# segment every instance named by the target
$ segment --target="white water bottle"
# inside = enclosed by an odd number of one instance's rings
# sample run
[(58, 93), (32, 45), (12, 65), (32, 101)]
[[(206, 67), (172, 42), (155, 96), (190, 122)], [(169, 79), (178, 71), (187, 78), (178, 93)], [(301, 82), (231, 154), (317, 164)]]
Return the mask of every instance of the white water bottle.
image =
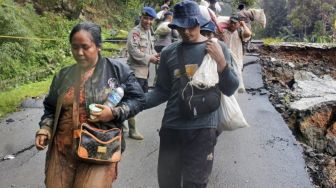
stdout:
[(110, 107), (115, 107), (120, 102), (124, 95), (124, 91), (122, 87), (119, 87), (112, 89), (112, 91), (108, 94), (106, 102), (104, 104)]

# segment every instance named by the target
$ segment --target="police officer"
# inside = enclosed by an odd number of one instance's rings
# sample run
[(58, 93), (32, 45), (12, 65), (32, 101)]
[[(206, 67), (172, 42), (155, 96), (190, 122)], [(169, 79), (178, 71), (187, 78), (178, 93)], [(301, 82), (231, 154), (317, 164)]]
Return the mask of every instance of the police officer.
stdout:
[[(135, 76), (142, 88), (144, 92), (148, 92), (149, 63), (157, 64), (159, 61), (159, 56), (154, 49), (154, 38), (151, 33), (151, 27), (154, 21), (157, 17), (156, 13), (154, 9), (150, 7), (144, 7), (141, 14), (140, 21), (139, 25), (135, 26), (129, 33), (127, 41), (127, 48), (129, 56), (127, 61), (130, 67), (134, 72)], [(135, 117), (128, 119), (129, 133), (129, 137), (134, 139), (141, 140), (144, 138), (137, 130), (135, 126)]]

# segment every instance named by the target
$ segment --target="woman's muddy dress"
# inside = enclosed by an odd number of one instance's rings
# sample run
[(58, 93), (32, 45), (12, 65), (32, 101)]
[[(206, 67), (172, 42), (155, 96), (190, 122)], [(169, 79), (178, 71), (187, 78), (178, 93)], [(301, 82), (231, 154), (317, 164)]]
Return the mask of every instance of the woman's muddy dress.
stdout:
[[(46, 165), (46, 177), (45, 181), (47, 188), (111, 188), (113, 180), (115, 180), (117, 175), (117, 163), (113, 163), (110, 165), (99, 165), (87, 163), (80, 161), (75, 157), (72, 144), (73, 140), (73, 118), (72, 120), (73, 112), (73, 107), (74, 87), (70, 87), (64, 96), (62, 107), (62, 112), (60, 116), (58, 127), (53, 140), (52, 145)], [(90, 70), (81, 79), (79, 112), (79, 119), (80, 123), (87, 122), (88, 116), (85, 109), (85, 94), (83, 86), (85, 81), (91, 76), (94, 70)]]

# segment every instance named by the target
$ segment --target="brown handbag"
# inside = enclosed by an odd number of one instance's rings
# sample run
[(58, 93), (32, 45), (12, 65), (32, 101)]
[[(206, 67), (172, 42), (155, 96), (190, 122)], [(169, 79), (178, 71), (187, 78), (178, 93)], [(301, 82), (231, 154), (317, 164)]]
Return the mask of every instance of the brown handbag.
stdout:
[(86, 123), (82, 123), (79, 127), (79, 104), (80, 74), (78, 69), (76, 75), (75, 88), (75, 92), (73, 104), (73, 121), (74, 125), (73, 138), (73, 143), (75, 154), (77, 158), (83, 161), (96, 164), (110, 164), (121, 160), (121, 130), (118, 128), (113, 128), (106, 130), (97, 128), (90, 125)]
[(108, 130), (104, 130), (93, 127), (88, 124), (84, 123), (80, 126), (81, 128), (74, 131), (74, 138), (77, 138), (76, 146), (77, 146), (75, 151), (76, 155), (80, 160), (98, 164), (106, 164), (120, 161), (121, 157), (121, 130), (118, 128), (113, 128)]

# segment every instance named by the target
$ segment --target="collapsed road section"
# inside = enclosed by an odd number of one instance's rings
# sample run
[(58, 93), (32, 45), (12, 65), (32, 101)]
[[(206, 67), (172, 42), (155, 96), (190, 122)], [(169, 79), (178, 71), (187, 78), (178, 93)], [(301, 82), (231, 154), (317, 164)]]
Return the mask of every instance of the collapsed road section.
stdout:
[(335, 187), (336, 183), (336, 167), (335, 163), (336, 155), (336, 58), (336, 44), (325, 45), (297, 43), (281, 43), (283, 44), (264, 46), (260, 49), (261, 56), (260, 63), (263, 68), (263, 78), (265, 87), (270, 93), (269, 98), (273, 105), (282, 115), (291, 130), (303, 147), (307, 168), (314, 182), (317, 187)]

